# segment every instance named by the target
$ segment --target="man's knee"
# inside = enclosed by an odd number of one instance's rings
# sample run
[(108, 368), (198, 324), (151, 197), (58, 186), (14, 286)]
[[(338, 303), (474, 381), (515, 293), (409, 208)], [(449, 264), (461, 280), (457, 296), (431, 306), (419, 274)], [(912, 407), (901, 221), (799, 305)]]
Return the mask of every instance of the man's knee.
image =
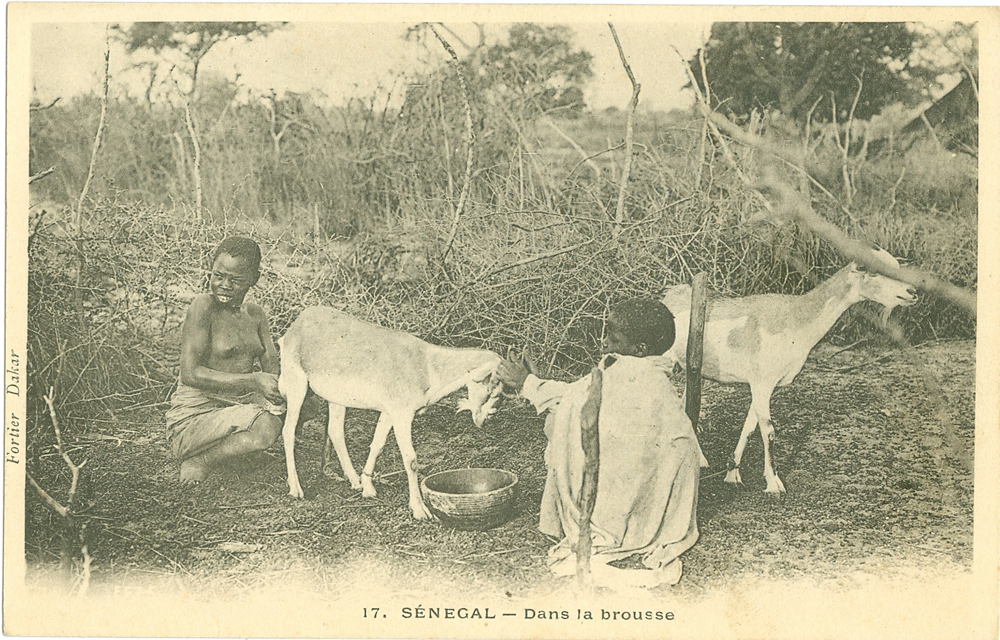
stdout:
[(258, 416), (251, 426), (249, 432), (258, 448), (262, 450), (268, 448), (276, 442), (281, 434), (283, 422), (278, 416), (266, 412)]

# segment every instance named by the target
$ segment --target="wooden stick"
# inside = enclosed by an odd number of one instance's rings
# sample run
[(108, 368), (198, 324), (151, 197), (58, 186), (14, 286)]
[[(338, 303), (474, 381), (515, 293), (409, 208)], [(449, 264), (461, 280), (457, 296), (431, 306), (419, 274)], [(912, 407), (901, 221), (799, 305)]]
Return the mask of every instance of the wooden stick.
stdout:
[(449, 55), (459, 81), (465, 114), (465, 119), (467, 150), (466, 167), (463, 179), (463, 184), (458, 203), (455, 208), (452, 224), (443, 255), (443, 260), (447, 258), (452, 249), (456, 237), (461, 216), (470, 192), (471, 178), (473, 162), (473, 155), (475, 140), (467, 85), (461, 65), (456, 53), (449, 43), (440, 35), (432, 24), (427, 24), (431, 31), (445, 49)]
[(577, 578), (581, 586), (590, 582), (590, 559), (592, 546), (591, 531), (591, 519), (596, 501), (599, 472), (599, 449), (598, 416), (600, 411), (603, 376), (600, 367), (594, 367), (587, 398), (581, 410), (581, 439), (584, 455), (584, 466), (578, 506), (580, 515), (579, 524), (579, 536), (576, 547), (577, 562), (576, 571)]
[(633, 132), (633, 122), (641, 88), (640, 84), (636, 80), (625, 56), (617, 33), (613, 25), (610, 21), (608, 25), (616, 44), (621, 61), (632, 86), (632, 93), (626, 117), (625, 156), (617, 202), (613, 229), (613, 237), (617, 238), (621, 226), (624, 220), (624, 214), (625, 200), (632, 160)]
[(700, 412), (704, 329), (707, 307), (707, 291), (708, 275), (703, 271), (694, 276), (692, 284), (692, 297), (688, 337), (686, 351), (686, 367), (685, 410), (691, 422), (693, 428), (697, 431)]

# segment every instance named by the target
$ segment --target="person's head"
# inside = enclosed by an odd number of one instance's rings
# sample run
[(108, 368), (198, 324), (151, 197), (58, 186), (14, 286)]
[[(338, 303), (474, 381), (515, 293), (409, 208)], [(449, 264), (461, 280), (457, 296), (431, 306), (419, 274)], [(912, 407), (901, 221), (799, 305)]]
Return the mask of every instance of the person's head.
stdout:
[(257, 283), (260, 273), (261, 252), (257, 243), (246, 237), (235, 236), (224, 239), (218, 246), (214, 254), (210, 283), (210, 291), (218, 303), (228, 306), (241, 306), (248, 290)]
[(612, 353), (641, 357), (664, 354), (673, 345), (675, 337), (674, 318), (668, 308), (660, 302), (651, 298), (637, 298), (624, 301), (613, 308), (607, 320), (606, 333), (602, 346), (605, 354)]

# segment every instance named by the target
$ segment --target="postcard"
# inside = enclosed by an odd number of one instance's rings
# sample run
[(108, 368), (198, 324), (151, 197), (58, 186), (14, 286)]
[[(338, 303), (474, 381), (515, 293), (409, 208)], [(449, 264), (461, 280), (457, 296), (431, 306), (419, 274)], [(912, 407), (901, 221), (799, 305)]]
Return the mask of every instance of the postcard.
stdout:
[(997, 87), (979, 68), (996, 68), (1000, 23), (996, 8), (729, 7), (649, 5), (12, 3), (8, 7), (3, 622), (6, 635), (37, 636), (419, 638), (996, 638), (998, 634), (998, 398), (998, 263), (989, 247), (1000, 238), (995, 184), (998, 153), (996, 123)]

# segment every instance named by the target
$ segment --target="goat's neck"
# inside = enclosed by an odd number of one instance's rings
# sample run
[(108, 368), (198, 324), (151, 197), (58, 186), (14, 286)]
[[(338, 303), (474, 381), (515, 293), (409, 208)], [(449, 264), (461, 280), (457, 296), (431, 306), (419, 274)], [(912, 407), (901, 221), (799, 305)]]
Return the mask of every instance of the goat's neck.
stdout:
[(830, 330), (847, 309), (861, 301), (847, 280), (848, 274), (847, 269), (843, 269), (832, 277), (801, 297), (802, 302), (809, 311), (810, 318), (802, 328), (806, 338), (817, 344)]
[(495, 355), (486, 350), (450, 348), (428, 345), (427, 360), (429, 388), (427, 394), (428, 403), (433, 403), (465, 386), (471, 380), (481, 380), (491, 373), (497, 359)]

